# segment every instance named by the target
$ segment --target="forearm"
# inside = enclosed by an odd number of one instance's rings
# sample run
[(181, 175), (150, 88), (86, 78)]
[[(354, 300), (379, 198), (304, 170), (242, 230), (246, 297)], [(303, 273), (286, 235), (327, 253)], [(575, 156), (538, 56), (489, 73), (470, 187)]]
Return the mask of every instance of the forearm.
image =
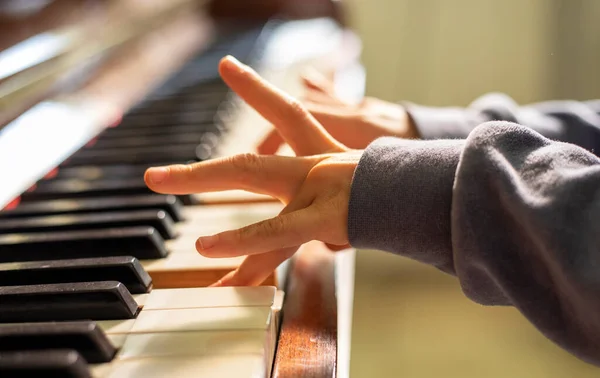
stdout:
[(520, 106), (507, 96), (500, 94), (488, 94), (478, 99), (467, 107), (433, 107), (423, 106), (411, 103), (404, 103), (410, 120), (422, 139), (466, 138), (473, 129), (484, 122), (499, 120), (513, 122), (530, 128), (550, 139), (575, 144), (593, 152), (600, 148), (600, 101), (579, 102), (575, 101), (551, 101), (528, 105)]
[(526, 128), (512, 124), (497, 122), (476, 127), (466, 140), (405, 141), (388, 138), (377, 141), (366, 150), (355, 173), (349, 208), (349, 240), (354, 247), (382, 249), (427, 263), (457, 276), (466, 295), (480, 304), (515, 306), (548, 337), (581, 358), (600, 364), (600, 238), (594, 228), (600, 221), (600, 159), (573, 145), (553, 142)]

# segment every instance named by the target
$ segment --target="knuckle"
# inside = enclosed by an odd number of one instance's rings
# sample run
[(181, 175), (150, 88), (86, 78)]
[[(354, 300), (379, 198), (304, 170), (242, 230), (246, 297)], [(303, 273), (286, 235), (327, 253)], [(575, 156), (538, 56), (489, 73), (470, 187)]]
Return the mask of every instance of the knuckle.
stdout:
[(286, 223), (285, 218), (278, 217), (265, 221), (246, 227), (239, 229), (235, 236), (238, 241), (243, 241), (258, 238), (262, 239), (272, 237), (282, 232), (285, 228)]
[(253, 224), (246, 227), (243, 227), (237, 230), (234, 236), (237, 242), (244, 242), (255, 238), (260, 235), (261, 224)]
[(263, 222), (260, 232), (265, 236), (274, 235), (279, 233), (286, 229), (286, 218), (282, 217), (276, 217), (268, 221)]
[(169, 166), (170, 173), (174, 175), (175, 176), (185, 177), (190, 174), (193, 173), (194, 168), (193, 165), (177, 164), (170, 167)]
[(263, 167), (263, 161), (258, 155), (250, 153), (244, 153), (232, 157), (230, 162), (233, 167), (238, 175), (238, 180), (243, 183), (251, 180), (255, 178), (257, 174), (262, 171)]
[(305, 106), (298, 100), (294, 98), (293, 98), (288, 101), (289, 107), (288, 105), (289, 116), (295, 118), (308, 118), (310, 113), (309, 112)]
[(234, 243), (238, 243), (243, 242), (248, 238), (250, 234), (248, 230), (249, 227), (245, 227), (240, 229), (235, 230), (232, 234), (232, 238), (234, 242)]
[(251, 153), (245, 153), (236, 155), (231, 158), (231, 164), (235, 167), (242, 171), (255, 171), (259, 168), (261, 164), (261, 160), (259, 156), (255, 154)]

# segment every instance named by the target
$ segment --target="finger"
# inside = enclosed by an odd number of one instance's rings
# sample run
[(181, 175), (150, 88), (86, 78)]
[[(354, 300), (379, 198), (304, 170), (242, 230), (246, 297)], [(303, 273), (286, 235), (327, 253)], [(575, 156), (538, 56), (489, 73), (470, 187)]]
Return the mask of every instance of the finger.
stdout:
[(312, 239), (319, 231), (321, 222), (319, 215), (313, 207), (310, 207), (284, 214), (238, 229), (199, 238), (196, 243), (197, 250), (204, 256), (211, 258), (222, 258), (258, 254), (299, 245)]
[(303, 86), (308, 90), (327, 95), (329, 95), (329, 91), (322, 86), (311, 78), (310, 77), (302, 76), (301, 79)]
[[(352, 109), (346, 104), (335, 98), (332, 98), (319, 92), (311, 91), (306, 98), (305, 105), (307, 109), (325, 128), (335, 139), (339, 141), (339, 137), (332, 133), (327, 124), (323, 123), (323, 121), (330, 123), (334, 118), (337, 122), (346, 120), (336, 119), (340, 117), (340, 112), (342, 117), (348, 118), (355, 114)], [(273, 155), (285, 142), (277, 130), (271, 130), (263, 140), (257, 145), (257, 153), (265, 155)], [(323, 105), (329, 105), (332, 107), (323, 108)], [(329, 112), (334, 114), (328, 116)]]
[(269, 195), (281, 199), (291, 199), (314, 164), (314, 159), (279, 156), (262, 156), (251, 154), (240, 154), (235, 156), (186, 165), (174, 165), (163, 167), (154, 167), (147, 170), (144, 177), (146, 183), (151, 190), (161, 193), (176, 194), (186, 194), (238, 189), (245, 190), (256, 193)]
[(342, 151), (346, 149), (332, 138), (300, 102), (283, 92), (264, 80), (254, 71), (231, 57), (225, 57), (218, 66), (221, 76), (228, 86), (234, 91), (247, 103), (278, 129), (282, 137), (298, 155), (312, 155), (327, 152)]
[(276, 130), (271, 130), (267, 136), (263, 139), (257, 147), (257, 153), (265, 155), (271, 155), (275, 154), (280, 147), (284, 142), (283, 138), (280, 135)]
[(229, 273), (211, 286), (254, 286), (262, 284), (277, 268), (280, 265), (297, 251), (298, 247), (291, 247), (257, 255), (247, 256), (237, 269)]
[[(237, 269), (231, 272), (215, 283), (210, 286), (241, 286), (258, 285), (265, 281), (272, 272), (284, 261), (293, 255), (300, 246), (292, 246), (292, 247), (275, 250), (265, 253), (247, 256)], [(301, 193), (297, 196), (281, 211), (280, 215), (285, 215), (306, 207), (314, 201), (314, 196), (307, 193)]]
[(306, 88), (326, 94), (332, 97), (335, 97), (335, 88), (333, 82), (325, 76), (315, 69), (310, 69), (305, 71), (301, 78), (303, 84)]
[(350, 108), (350, 105), (342, 101), (336, 97), (333, 97), (318, 91), (308, 90), (303, 97), (303, 102), (306, 104), (308, 102), (336, 107), (346, 107)]

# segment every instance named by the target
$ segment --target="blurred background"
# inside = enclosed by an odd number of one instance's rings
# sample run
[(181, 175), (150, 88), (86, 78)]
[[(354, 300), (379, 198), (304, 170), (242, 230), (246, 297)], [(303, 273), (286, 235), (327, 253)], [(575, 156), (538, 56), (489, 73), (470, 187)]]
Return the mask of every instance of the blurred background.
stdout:
[[(442, 106), (453, 105), (464, 106), (483, 94), (493, 91), (505, 92), (520, 103), (557, 99), (600, 99), (600, 0), (348, 0), (350, 24), (361, 37), (363, 44), (362, 60), (367, 73), (366, 94), (391, 101), (406, 100), (424, 104)], [(357, 258), (352, 340), (351, 377), (408, 377), (412, 378), (445, 377), (598, 377), (597, 369), (584, 364), (550, 343), (514, 310), (506, 308), (486, 308), (467, 301), (454, 278), (402, 258), (375, 251), (359, 251)]]
[(590, 99), (598, 97), (600, 84), (597, 68), (600, 61), (600, 2), (593, 0), (456, 0), (452, 1), (438, 0), (347, 0), (349, 23), (359, 34), (363, 42), (363, 60), (368, 73), (367, 94), (389, 100), (408, 99), (417, 102), (436, 105), (466, 105), (478, 96), (489, 91), (504, 91), (521, 103), (556, 98)]

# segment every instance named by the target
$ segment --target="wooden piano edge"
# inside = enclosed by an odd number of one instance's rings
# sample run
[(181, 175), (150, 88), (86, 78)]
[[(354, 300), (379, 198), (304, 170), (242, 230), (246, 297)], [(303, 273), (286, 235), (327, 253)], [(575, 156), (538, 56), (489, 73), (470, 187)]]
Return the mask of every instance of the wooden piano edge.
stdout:
[(327, 249), (321, 242), (311, 242), (304, 246), (289, 263), (285, 289), (285, 295), (281, 315), (279, 335), (272, 373), (273, 378), (301, 377), (332, 378), (337, 377), (338, 359), (338, 328), (335, 268), (335, 254)]

